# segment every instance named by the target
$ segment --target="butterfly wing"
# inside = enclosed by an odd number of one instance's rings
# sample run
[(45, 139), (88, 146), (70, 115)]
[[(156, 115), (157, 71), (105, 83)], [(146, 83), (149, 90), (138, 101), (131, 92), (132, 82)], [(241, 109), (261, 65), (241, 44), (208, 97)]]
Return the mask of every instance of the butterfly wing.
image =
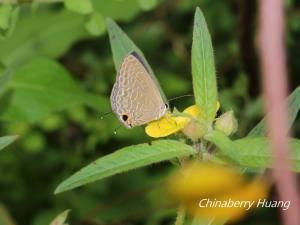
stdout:
[(151, 121), (158, 119), (165, 114), (167, 107), (162, 98), (159, 89), (151, 77), (144, 64), (134, 52), (125, 57), (118, 73), (111, 95), (112, 110), (119, 118), (122, 123), (127, 127), (132, 127), (145, 124)]

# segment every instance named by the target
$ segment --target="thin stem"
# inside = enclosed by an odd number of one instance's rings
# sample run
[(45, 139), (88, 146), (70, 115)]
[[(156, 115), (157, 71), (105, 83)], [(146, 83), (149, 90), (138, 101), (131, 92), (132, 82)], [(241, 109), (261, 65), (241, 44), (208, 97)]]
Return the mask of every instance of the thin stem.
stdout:
[(185, 216), (185, 210), (183, 206), (179, 206), (177, 213), (176, 222), (175, 220), (175, 225), (182, 225), (184, 224)]
[(274, 153), (274, 163), (273, 176), (275, 180), (277, 190), (280, 200), (294, 202), (288, 210), (282, 210), (283, 224), (288, 225), (297, 225), (300, 221), (300, 199), (298, 191), (297, 180), (296, 175), (291, 172), (291, 166), (289, 163), (289, 148), (287, 132), (288, 130), (288, 112), (285, 99), (287, 95), (288, 86), (287, 81), (286, 54), (284, 36), (285, 32), (284, 7), (284, 2), (281, 0), (259, 0), (259, 14), (260, 28), (259, 32), (260, 42), (260, 57), (263, 79), (263, 91), (265, 103), (265, 108), (268, 110), (272, 108), (277, 110), (270, 110), (266, 117), (268, 131), (268, 135), (271, 141), (271, 146)]

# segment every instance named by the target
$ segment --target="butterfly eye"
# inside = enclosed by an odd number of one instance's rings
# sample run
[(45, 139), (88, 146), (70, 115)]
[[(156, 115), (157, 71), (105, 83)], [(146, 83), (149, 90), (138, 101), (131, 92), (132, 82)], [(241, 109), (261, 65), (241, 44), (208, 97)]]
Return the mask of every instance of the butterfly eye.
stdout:
[(165, 104), (165, 108), (168, 109), (169, 109), (169, 106), (166, 102)]
[(125, 114), (122, 115), (122, 119), (125, 123), (128, 119), (128, 116)]

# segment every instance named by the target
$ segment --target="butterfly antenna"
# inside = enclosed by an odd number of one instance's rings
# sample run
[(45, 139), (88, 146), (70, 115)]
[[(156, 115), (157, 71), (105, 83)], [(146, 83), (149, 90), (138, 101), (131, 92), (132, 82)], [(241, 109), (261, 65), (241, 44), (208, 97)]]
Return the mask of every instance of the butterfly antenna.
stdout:
[(118, 127), (114, 129), (114, 134), (116, 135), (117, 134), (117, 130), (119, 130), (122, 126), (123, 125), (119, 125)]
[(168, 102), (170, 102), (181, 98), (188, 97), (192, 97), (195, 95), (191, 94), (188, 94), (179, 96), (169, 99), (168, 98)]
[(108, 111), (110, 112), (107, 112), (103, 114), (100, 115), (100, 118), (101, 120), (105, 118), (104, 117), (110, 114), (112, 114), (112, 111)]

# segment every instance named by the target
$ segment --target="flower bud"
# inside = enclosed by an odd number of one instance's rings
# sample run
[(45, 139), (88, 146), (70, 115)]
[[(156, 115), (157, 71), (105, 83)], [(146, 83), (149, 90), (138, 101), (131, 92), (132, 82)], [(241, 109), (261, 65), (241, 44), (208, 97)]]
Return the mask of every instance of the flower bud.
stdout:
[(182, 131), (187, 137), (194, 141), (198, 140), (206, 134), (208, 130), (207, 125), (204, 123), (202, 123), (194, 119), (193, 119), (186, 125)]
[(238, 124), (236, 118), (234, 117), (234, 113), (232, 110), (223, 114), (219, 117), (216, 120), (215, 125), (215, 129), (224, 133), (228, 136), (236, 132), (237, 130)]

